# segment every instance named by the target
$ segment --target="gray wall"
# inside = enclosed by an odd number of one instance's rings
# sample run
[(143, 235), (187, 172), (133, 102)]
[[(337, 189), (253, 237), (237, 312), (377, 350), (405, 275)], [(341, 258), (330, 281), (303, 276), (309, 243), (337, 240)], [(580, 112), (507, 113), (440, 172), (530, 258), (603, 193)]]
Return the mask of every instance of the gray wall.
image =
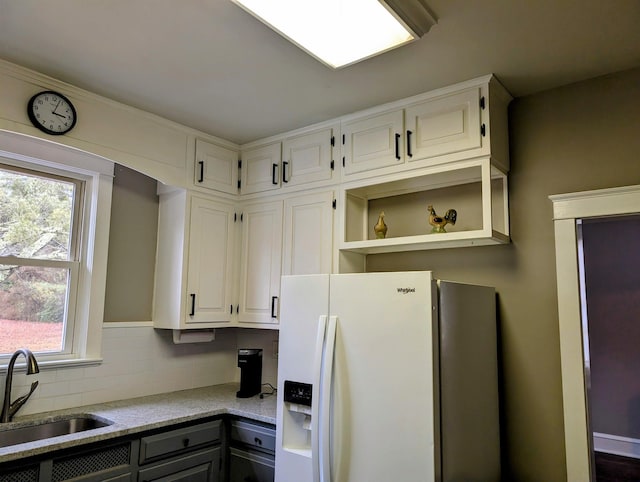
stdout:
[(158, 197), (156, 193), (156, 181), (132, 169), (116, 164), (113, 189), (104, 314), (104, 321), (150, 321), (152, 316), (152, 307), (158, 214)]
[(493, 285), (498, 290), (501, 340), (504, 468), (505, 480), (540, 482), (566, 480), (564, 442), (552, 207), (547, 195), (635, 184), (640, 184), (640, 68), (627, 72), (595, 79), (515, 100), (510, 107), (511, 171), (509, 181), (512, 244), (508, 245), (379, 255), (368, 257), (369, 271), (432, 269), (439, 278)]

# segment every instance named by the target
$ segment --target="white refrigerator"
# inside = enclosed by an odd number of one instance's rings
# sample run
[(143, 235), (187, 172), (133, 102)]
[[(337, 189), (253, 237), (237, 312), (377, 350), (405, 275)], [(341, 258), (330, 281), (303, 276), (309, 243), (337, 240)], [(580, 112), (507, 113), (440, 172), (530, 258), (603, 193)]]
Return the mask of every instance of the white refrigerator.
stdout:
[(432, 272), (417, 272), (283, 276), (281, 288), (275, 482), (363, 482), (500, 481), (500, 445), (496, 325), (496, 297), (494, 288), (433, 280)]

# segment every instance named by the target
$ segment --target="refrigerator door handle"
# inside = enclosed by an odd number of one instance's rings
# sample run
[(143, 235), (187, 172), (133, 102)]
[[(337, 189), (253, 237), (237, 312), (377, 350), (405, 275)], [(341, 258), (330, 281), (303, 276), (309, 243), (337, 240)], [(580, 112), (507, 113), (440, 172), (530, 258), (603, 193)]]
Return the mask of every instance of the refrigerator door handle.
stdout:
[(337, 316), (330, 316), (327, 326), (324, 346), (320, 392), (320, 407), (321, 407), (319, 424), (320, 428), (319, 435), (319, 460), (320, 482), (331, 482), (331, 426), (332, 422), (331, 401), (333, 374), (333, 368), (335, 345), (337, 326)]
[(324, 347), (328, 317), (323, 315), (319, 317), (314, 358), (312, 408), (311, 437), (312, 435), (312, 460), (313, 482), (320, 482), (320, 467), (319, 460), (320, 438), (319, 432), (320, 430), (320, 425), (319, 421), (321, 416), (320, 405), (320, 393)]

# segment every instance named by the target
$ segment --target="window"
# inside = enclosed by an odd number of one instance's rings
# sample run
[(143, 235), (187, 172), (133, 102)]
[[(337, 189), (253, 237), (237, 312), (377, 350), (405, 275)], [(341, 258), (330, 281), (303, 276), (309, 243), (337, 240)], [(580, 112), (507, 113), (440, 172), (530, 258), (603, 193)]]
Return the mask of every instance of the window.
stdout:
[(100, 358), (109, 227), (113, 163), (93, 155), (43, 140), (0, 130), (0, 366), (5, 365), (9, 356), (18, 348), (25, 347), (36, 353), (40, 366), (99, 362)]
[(0, 334), (0, 354), (10, 354), (22, 347), (27, 347), (35, 353), (70, 353), (72, 345), (74, 313), (67, 308), (74, 305), (78, 279), (78, 227), (82, 221), (79, 215), (84, 182), (74, 179), (0, 164)]

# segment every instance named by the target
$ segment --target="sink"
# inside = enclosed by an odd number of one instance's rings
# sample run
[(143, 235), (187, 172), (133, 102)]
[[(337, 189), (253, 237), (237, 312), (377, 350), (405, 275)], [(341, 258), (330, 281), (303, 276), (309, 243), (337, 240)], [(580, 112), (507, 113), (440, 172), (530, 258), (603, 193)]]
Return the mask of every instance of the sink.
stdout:
[(8, 424), (10, 427), (6, 429), (0, 424), (0, 447), (3, 447), (50, 438), (58, 436), (82, 432), (108, 426), (112, 424), (113, 422), (90, 415), (78, 415), (65, 418), (45, 421), (40, 421), (33, 424), (26, 425), (22, 423), (18, 426), (14, 423)]

